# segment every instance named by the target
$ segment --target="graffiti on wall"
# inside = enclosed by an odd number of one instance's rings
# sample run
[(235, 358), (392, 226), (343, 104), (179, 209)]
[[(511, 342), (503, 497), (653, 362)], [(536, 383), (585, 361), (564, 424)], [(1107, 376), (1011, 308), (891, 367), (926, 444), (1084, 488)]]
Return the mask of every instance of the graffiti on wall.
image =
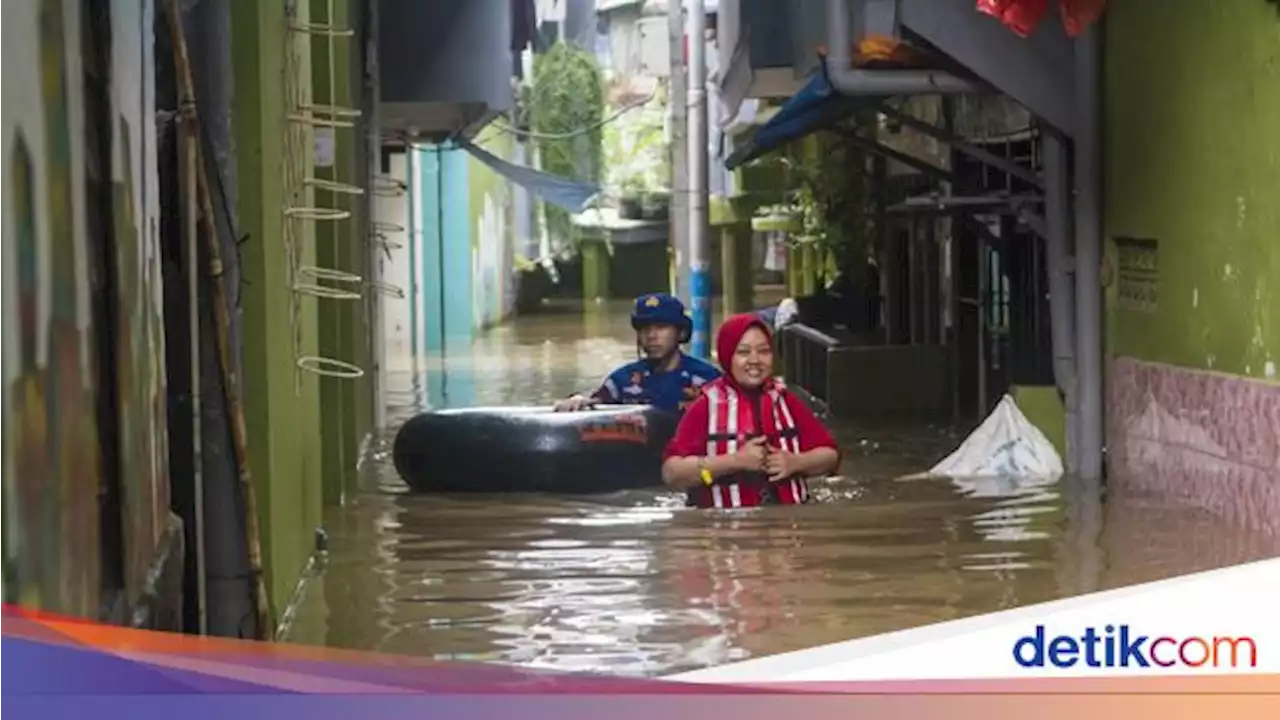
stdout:
[[(113, 229), (86, 227), (83, 87), (79, 3), (61, 0), (7, 3), (3, 37), (8, 65), (3, 112), (5, 179), (3, 191), (5, 324), (3, 333), (5, 394), (4, 523), (5, 601), (89, 617), (98, 614), (102, 571), (101, 498), (104, 478), (96, 409), (94, 332), (90, 322), (89, 233), (113, 230), (120, 287), (119, 379), (137, 384), (137, 391), (121, 391), (118, 433), (122, 446), (142, 449), (124, 451), (120, 470), (126, 501), (139, 507), (122, 517), (126, 547), (145, 548), (144, 558), (154, 552), (161, 514), (168, 511), (160, 306), (157, 300), (156, 236), (121, 231), (136, 223), (120, 209), (139, 206), (134, 195), (156, 165), (131, 156), (135, 131), (154, 117), (143, 101), (118, 110), (132, 120), (118, 129), (131, 140), (115, 139), (122, 183)], [(116, 53), (141, 58), (138, 43), (151, 36), (149, 4), (114, 2), (113, 15), (122, 7), (133, 16), (135, 38), (115, 37)], [(133, 75), (112, 74), (120, 85), (141, 84), (146, 76), (139, 58)], [(128, 584), (135, 585), (146, 577), (126, 558)], [(128, 275), (128, 269), (149, 264), (145, 273)]]
[[(515, 199), (514, 184), (472, 156), (467, 162), (470, 199), (471, 226), (474, 230), (472, 237), (472, 309), (475, 329), (482, 329), (499, 323), (514, 310), (514, 228), (513, 215)], [(487, 135), (476, 141), (486, 150), (504, 159), (514, 154), (515, 146), (509, 137)]]
[[(31, 63), (11, 62), (10, 68), (26, 68), (5, 78), (7, 83), (21, 83), (24, 103), (4, 102), (7, 175), (4, 210), (6, 253), (11, 246), (19, 261), (16, 274), (6, 261), (4, 286), (17, 286), (16, 304), (6, 303), (5, 346), (6, 417), (5, 506), (6, 600), (84, 614), (94, 611), (98, 595), (98, 446), (80, 296), (87, 286), (77, 263), (86, 250), (75, 223), (75, 212), (83, 206), (83, 196), (73, 179), (78, 158), (73, 153), (71, 107), (79, 88), (71, 69), (78, 66), (78, 43), (70, 41), (68, 29), (77, 25), (59, 0), (6, 6), (5, 47), (8, 58), (27, 56)], [(24, 38), (15, 37), (14, 28), (25, 25)]]
[(151, 34), (152, 3), (146, 0), (115, 0), (112, 4), (112, 112), (115, 117), (112, 144), (112, 206), (117, 294), (115, 339), (119, 452), (124, 538), (124, 574), (129, 602), (136, 602), (164, 528), (169, 505), (168, 467), (161, 275), (158, 229), (159, 189), (155, 185), (157, 163), (154, 124), (153, 64)]
[(473, 307), (476, 328), (484, 328), (501, 321), (505, 287), (501, 277), (503, 250), (510, 238), (505, 216), (493, 193), (485, 192), (483, 198), (483, 209), (477, 221), (477, 243), (473, 250)]

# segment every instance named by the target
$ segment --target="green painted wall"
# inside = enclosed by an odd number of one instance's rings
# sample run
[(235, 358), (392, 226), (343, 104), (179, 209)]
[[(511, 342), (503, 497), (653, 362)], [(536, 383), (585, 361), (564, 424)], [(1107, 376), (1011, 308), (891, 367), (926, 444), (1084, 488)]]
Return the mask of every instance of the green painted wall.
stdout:
[(1106, 232), (1110, 268), (1115, 268), (1115, 236), (1147, 237), (1158, 240), (1158, 305), (1152, 312), (1119, 308), (1115, 281), (1108, 287), (1108, 345), (1111, 353), (1150, 361), (1261, 378), (1280, 360), (1280, 161), (1280, 17), (1275, 4), (1259, 0), (1129, 0), (1108, 5), (1105, 52)]
[[(258, 495), (262, 548), (272, 606), (277, 618), (290, 597), (311, 554), (321, 511), (321, 451), (319, 377), (296, 369), (297, 355), (318, 355), (317, 304), (324, 301), (305, 296), (299, 299), (295, 315), (287, 247), (292, 244), (298, 254), (297, 264), (316, 265), (314, 221), (286, 220), (286, 207), (315, 205), (313, 194), (302, 185), (301, 178), (310, 174), (312, 135), (308, 127), (285, 120), (293, 103), (310, 103), (310, 37), (287, 29), (284, 0), (232, 4), (234, 75), (234, 115), (240, 228), (249, 237), (242, 250), (244, 284), (242, 292), (244, 391), (250, 465)], [(298, 5), (296, 22), (308, 22), (308, 5)]]
[[(320, 377), (319, 381), (323, 451), (323, 489), (325, 504), (338, 503), (353, 484), (362, 440), (371, 429), (372, 413), (367, 316), (364, 299), (371, 290), (363, 283), (325, 283), (362, 294), (362, 299), (317, 299), (319, 354), (356, 365), (367, 373), (359, 378)], [(314, 191), (317, 206), (351, 211), (350, 219), (314, 224), (317, 265), (366, 278), (368, 273), (362, 196), (319, 188)], [(317, 35), (311, 39), (313, 101), (318, 105), (355, 109), (359, 102), (352, 39)], [(315, 178), (361, 188), (367, 183), (356, 175), (356, 157), (360, 140), (358, 127), (344, 128), (319, 128), (315, 131), (333, 136), (333, 164), (313, 168)], [(344, 0), (312, 0), (310, 10), (315, 22), (350, 28), (354, 3)], [(339, 121), (354, 122), (345, 116)]]
[(1064, 403), (1059, 396), (1057, 386), (1039, 386), (1015, 385), (1010, 387), (1010, 394), (1020, 410), (1033, 425), (1043, 432), (1065, 463), (1066, 453), (1066, 416)]

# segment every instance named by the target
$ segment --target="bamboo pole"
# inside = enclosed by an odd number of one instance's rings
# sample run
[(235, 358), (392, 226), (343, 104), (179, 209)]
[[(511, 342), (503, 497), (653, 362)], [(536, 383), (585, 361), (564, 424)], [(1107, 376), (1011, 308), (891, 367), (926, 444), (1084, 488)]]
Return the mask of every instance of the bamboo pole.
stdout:
[(237, 469), (245, 507), (245, 523), (255, 605), (255, 639), (268, 639), (272, 634), (269, 629), (272, 625), (263, 577), (259, 523), (256, 495), (247, 455), (247, 434), (242, 404), (230, 356), (231, 321), (223, 278), (223, 266), (213, 212), (204, 154), (199, 151), (199, 126), (192, 73), (177, 0), (165, 0), (165, 9), (173, 45), (178, 84), (179, 103), (185, 142), (194, 144), (200, 161), (200, 171), (196, 173), (200, 210), (200, 222), (209, 256), (207, 277), (211, 284), (216, 325), (215, 335), (223, 383), (223, 391), (229, 412)]
[(182, 205), (182, 238), (186, 261), (186, 275), (188, 279), (188, 321), (190, 325), (190, 376), (192, 384), (192, 468), (194, 492), (194, 526), (197, 586), (195, 601), (197, 612), (199, 635), (207, 634), (207, 597), (203, 486), (201, 414), (201, 395), (198, 391), (201, 359), (201, 315), (199, 305), (199, 288), (200, 278), (198, 253), (200, 240), (198, 203), (199, 163), (198, 145), (183, 136), (180, 165)]

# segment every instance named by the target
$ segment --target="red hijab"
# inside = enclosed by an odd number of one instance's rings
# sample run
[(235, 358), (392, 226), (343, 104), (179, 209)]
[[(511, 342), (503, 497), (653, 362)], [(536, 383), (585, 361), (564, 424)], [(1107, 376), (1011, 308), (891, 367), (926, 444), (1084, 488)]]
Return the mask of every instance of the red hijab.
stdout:
[[(731, 316), (724, 321), (718, 331), (716, 342), (717, 359), (723, 371), (722, 377), (726, 383), (740, 390), (744, 390), (732, 375), (732, 360), (738, 346), (746, 332), (753, 327), (760, 328), (772, 346), (773, 337), (769, 326), (756, 313), (744, 313)], [(762, 390), (769, 388), (774, 382), (770, 376), (762, 386)]]
[[(702, 388), (725, 385), (759, 399), (759, 394), (741, 387), (732, 376), (732, 360), (738, 345), (745, 334), (751, 327), (759, 327), (772, 344), (772, 334), (770, 326), (753, 312), (729, 317), (719, 328), (716, 339), (716, 356), (723, 372), (721, 376)], [(674, 457), (700, 456), (706, 454), (709, 404), (704, 396), (692, 405), (681, 418), (675, 434), (664, 451), (664, 458)], [(800, 436), (802, 451), (823, 447), (839, 448), (828, 431), (807, 406), (795, 396), (784, 392), (781, 397), (792, 413)], [(766, 391), (779, 386), (771, 376), (766, 379), (760, 390)]]

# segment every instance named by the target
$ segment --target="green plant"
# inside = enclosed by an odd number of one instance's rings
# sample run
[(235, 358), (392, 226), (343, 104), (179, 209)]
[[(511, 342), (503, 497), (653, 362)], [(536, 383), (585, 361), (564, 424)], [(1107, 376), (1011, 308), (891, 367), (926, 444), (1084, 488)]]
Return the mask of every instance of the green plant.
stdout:
[[(522, 110), (527, 114), (544, 171), (576, 180), (598, 182), (602, 174), (602, 126), (605, 105), (603, 79), (595, 59), (591, 54), (564, 43), (558, 43), (546, 53), (535, 57), (532, 86), (522, 99), (525, 104)], [(554, 206), (545, 206), (548, 228), (552, 236), (575, 242), (579, 236), (566, 210)]]
[(637, 197), (644, 193), (648, 189), (647, 184), (643, 176), (639, 175), (634, 175), (624, 178), (620, 185), (620, 192), (623, 197)]
[(793, 190), (791, 197), (792, 207), (800, 215), (803, 229), (800, 234), (816, 241), (820, 257), (832, 257), (836, 268), (848, 272), (859, 266), (868, 257), (873, 237), (874, 211), (872, 190), (865, 151), (834, 132), (824, 131), (793, 143), (783, 152)]

